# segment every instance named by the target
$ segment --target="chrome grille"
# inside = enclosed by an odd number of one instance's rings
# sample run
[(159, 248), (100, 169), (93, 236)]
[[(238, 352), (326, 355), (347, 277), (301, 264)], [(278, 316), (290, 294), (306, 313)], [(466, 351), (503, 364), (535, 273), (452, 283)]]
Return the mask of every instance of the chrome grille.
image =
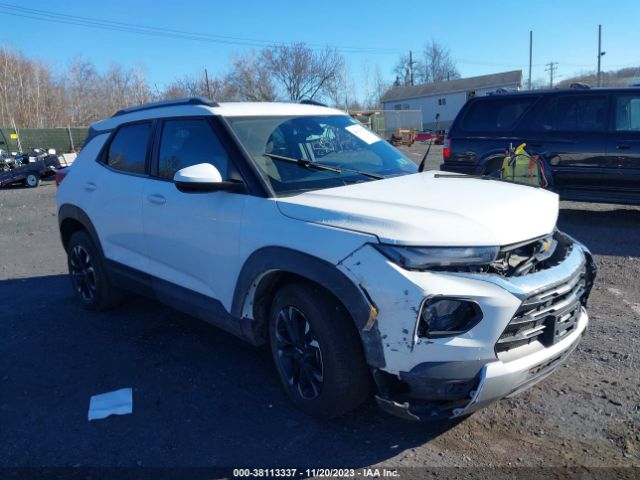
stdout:
[(575, 329), (581, 313), (582, 300), (587, 291), (587, 276), (586, 269), (584, 265), (572, 278), (563, 283), (535, 293), (525, 299), (500, 337), (495, 347), (497, 353), (508, 351), (533, 342), (538, 341), (547, 347), (559, 341)]

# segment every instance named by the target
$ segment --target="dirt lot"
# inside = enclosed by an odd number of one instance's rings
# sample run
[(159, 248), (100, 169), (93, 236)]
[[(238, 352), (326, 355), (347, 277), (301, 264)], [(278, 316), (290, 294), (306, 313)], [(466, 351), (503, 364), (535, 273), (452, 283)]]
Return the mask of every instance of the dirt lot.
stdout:
[[(385, 415), (371, 402), (349, 416), (329, 422), (314, 421), (293, 409), (282, 391), (266, 349), (254, 349), (222, 331), (147, 300), (134, 297), (113, 313), (98, 314), (86, 312), (74, 298), (66, 273), (65, 257), (58, 238), (54, 197), (56, 187), (49, 182), (37, 189), (0, 189), (0, 403), (0, 467), (85, 466), (254, 466), (258, 467), (309, 466), (465, 467), (566, 466), (613, 467), (640, 466), (640, 244), (640, 208), (563, 202), (559, 225), (593, 250), (601, 269), (590, 301), (591, 323), (587, 335), (570, 360), (549, 378), (514, 399), (502, 401), (461, 422), (438, 424), (413, 424)], [(134, 414), (89, 423), (86, 418), (90, 395), (125, 387), (134, 388)], [(437, 168), (441, 149), (435, 148), (428, 164)], [(406, 150), (418, 162), (424, 145)], [(638, 472), (618, 471), (629, 478)]]

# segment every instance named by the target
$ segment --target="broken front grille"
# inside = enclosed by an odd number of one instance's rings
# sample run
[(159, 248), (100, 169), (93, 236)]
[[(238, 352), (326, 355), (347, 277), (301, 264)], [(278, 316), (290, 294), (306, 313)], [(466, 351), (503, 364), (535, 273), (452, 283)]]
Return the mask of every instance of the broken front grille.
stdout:
[(576, 327), (581, 313), (582, 301), (587, 292), (587, 273), (584, 265), (573, 277), (566, 282), (530, 295), (523, 302), (499, 339), (496, 345), (496, 353), (504, 352), (538, 341), (546, 347), (553, 345), (571, 333)]
[(556, 230), (552, 234), (518, 243), (505, 246), (501, 248), (495, 260), (488, 264), (464, 266), (450, 266), (430, 267), (431, 271), (452, 271), (460, 273), (496, 274), (506, 278), (523, 276), (553, 268), (563, 262), (571, 253), (575, 246), (573, 240), (562, 232)]
[(503, 247), (497, 259), (489, 265), (488, 272), (501, 274), (506, 277), (516, 277), (526, 275), (551, 268), (562, 262), (571, 252), (574, 246), (573, 241), (567, 236), (561, 232), (556, 230), (553, 234), (529, 241)]

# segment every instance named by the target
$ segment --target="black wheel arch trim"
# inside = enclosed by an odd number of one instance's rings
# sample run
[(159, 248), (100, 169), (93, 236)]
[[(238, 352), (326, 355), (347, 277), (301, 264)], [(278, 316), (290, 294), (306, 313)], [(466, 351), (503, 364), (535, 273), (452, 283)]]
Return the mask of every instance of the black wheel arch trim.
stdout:
[(71, 204), (63, 204), (58, 211), (58, 221), (61, 238), (61, 240), (66, 251), (66, 242), (64, 237), (63, 226), (64, 221), (70, 219), (75, 221), (82, 225), (89, 235), (95, 246), (98, 250), (101, 256), (104, 258), (104, 253), (96, 230), (88, 215), (80, 208)]
[[(363, 330), (363, 326), (368, 322), (371, 307), (365, 293), (334, 265), (326, 261), (299, 251), (282, 247), (264, 247), (254, 252), (245, 262), (237, 280), (230, 315), (237, 320), (240, 328), (233, 333), (256, 345), (261, 343), (259, 332), (262, 326), (254, 319), (247, 319), (243, 314), (244, 303), (255, 281), (265, 273), (271, 271), (293, 274), (316, 283), (334, 295), (342, 304), (351, 316), (360, 335), (368, 364), (381, 369), (385, 366), (384, 354), (380, 334), (375, 324), (370, 330)], [(99, 238), (94, 226), (86, 213), (79, 207), (69, 204), (64, 204), (59, 208), (58, 218), (63, 245), (65, 245), (62, 227), (65, 220), (71, 219), (81, 224), (88, 233), (102, 257), (105, 258)], [(109, 276), (113, 276), (114, 268), (108, 268)], [(143, 281), (144, 291), (148, 288), (148, 281)], [(263, 282), (269, 277), (265, 276)], [(144, 294), (149, 292), (138, 292)]]
[[(364, 292), (333, 264), (314, 256), (292, 249), (275, 247), (264, 247), (252, 253), (245, 263), (238, 277), (234, 293), (231, 311), (231, 315), (237, 318), (243, 318), (243, 310), (248, 296), (257, 281), (261, 284), (270, 277), (264, 273), (273, 272), (279, 272), (291, 274), (307, 279), (319, 285), (331, 293), (340, 301), (352, 318), (361, 338), (367, 361), (370, 366), (381, 368), (385, 366), (384, 356), (380, 334), (375, 324), (370, 330), (362, 330), (369, 318), (371, 306)], [(252, 331), (256, 332), (263, 326), (258, 324), (259, 319), (253, 319), (254, 326)]]

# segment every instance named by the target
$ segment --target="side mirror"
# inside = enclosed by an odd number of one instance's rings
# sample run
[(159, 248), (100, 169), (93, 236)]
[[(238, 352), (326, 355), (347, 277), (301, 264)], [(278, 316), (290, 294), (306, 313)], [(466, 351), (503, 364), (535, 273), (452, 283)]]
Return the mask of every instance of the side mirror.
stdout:
[(218, 191), (228, 191), (241, 192), (245, 190), (244, 183), (237, 181), (224, 181), (220, 173), (216, 167), (208, 163), (202, 163), (183, 168), (175, 173), (173, 180), (178, 190), (185, 193), (202, 193)]

